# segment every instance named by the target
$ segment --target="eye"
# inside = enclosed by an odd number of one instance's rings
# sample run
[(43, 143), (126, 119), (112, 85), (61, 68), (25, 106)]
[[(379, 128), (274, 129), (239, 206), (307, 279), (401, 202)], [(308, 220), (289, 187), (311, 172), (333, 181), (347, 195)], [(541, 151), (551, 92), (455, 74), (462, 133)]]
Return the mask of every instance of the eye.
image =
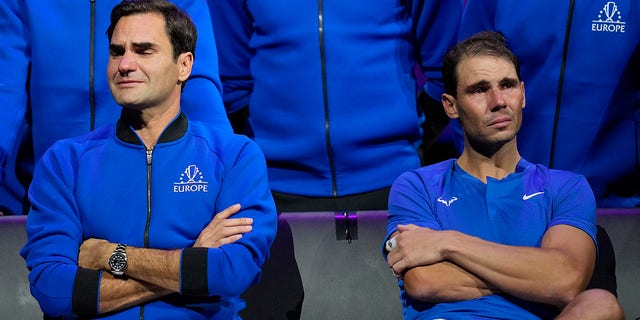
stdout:
[(471, 93), (476, 94), (485, 93), (488, 89), (484, 87), (476, 87), (471, 90)]
[(109, 48), (109, 52), (110, 56), (115, 57), (122, 56), (124, 53), (124, 48), (117, 46), (110, 46)]
[(501, 87), (505, 89), (509, 89), (516, 88), (518, 86), (519, 82), (517, 81), (504, 81), (501, 83)]
[(153, 53), (153, 50), (150, 48), (143, 48), (136, 50), (136, 54), (141, 55), (149, 55)]
[(155, 53), (157, 48), (151, 43), (138, 43), (140, 44), (135, 44), (133, 47), (135, 54), (143, 56), (151, 55), (151, 54)]

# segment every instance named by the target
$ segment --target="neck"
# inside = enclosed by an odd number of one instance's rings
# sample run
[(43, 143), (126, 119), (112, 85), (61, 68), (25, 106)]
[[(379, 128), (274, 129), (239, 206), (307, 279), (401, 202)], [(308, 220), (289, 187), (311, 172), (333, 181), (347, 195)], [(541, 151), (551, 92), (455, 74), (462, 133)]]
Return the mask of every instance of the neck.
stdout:
[(462, 154), (457, 161), (459, 166), (468, 173), (486, 183), (488, 177), (494, 178), (499, 180), (505, 177), (509, 174), (514, 173), (517, 165), (521, 158), (516, 146), (514, 138), (512, 141), (502, 146), (495, 152), (489, 155), (481, 153), (466, 145)]
[(161, 109), (148, 108), (141, 111), (130, 109), (125, 109), (123, 114), (127, 121), (133, 128), (144, 144), (147, 150), (152, 150), (163, 131), (175, 117), (179, 114), (180, 110), (179, 106), (176, 107)]

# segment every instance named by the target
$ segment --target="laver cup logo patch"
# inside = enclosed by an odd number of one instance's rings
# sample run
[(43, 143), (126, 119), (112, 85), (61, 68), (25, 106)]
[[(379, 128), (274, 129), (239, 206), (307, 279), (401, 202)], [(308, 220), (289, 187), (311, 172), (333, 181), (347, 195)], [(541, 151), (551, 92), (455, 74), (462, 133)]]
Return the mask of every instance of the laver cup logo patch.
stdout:
[(208, 192), (208, 182), (203, 181), (203, 174), (196, 165), (190, 165), (180, 174), (179, 181), (174, 183), (173, 187), (173, 191), (176, 193), (201, 192)]
[(608, 1), (604, 6), (599, 12), (596, 19), (592, 21), (591, 28), (592, 32), (602, 32), (621, 33), (625, 33), (626, 22), (622, 21), (623, 12), (620, 11), (618, 5), (613, 1)]

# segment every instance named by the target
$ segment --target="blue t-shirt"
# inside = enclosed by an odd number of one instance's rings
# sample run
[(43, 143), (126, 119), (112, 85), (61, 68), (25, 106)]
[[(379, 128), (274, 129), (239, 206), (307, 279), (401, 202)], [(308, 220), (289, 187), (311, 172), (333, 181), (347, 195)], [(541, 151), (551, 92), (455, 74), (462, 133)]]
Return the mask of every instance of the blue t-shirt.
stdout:
[[(412, 224), (437, 230), (456, 230), (466, 234), (504, 245), (539, 247), (545, 232), (554, 225), (565, 224), (581, 229), (596, 242), (596, 206), (592, 190), (584, 177), (571, 172), (549, 169), (545, 166), (532, 164), (523, 159), (518, 164), (515, 172), (500, 180), (487, 177), (487, 184), (461, 169), (455, 160), (449, 160), (405, 173), (398, 178), (392, 187), (389, 200), (389, 213), (386, 238), (396, 231), (399, 224)], [(522, 319), (534, 319), (552, 317), (557, 310), (552, 306), (524, 301), (506, 294), (497, 294), (471, 300), (443, 303), (425, 303), (411, 299), (406, 293), (400, 279), (401, 297), (405, 319), (431, 319), (435, 318), (464, 319), (471, 317)]]

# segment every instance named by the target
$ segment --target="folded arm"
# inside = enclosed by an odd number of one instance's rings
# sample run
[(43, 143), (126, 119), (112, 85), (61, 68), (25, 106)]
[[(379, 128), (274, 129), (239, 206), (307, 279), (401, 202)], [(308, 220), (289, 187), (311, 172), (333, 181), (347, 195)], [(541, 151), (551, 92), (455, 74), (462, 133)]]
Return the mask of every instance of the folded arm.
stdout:
[[(415, 300), (431, 303), (463, 301), (477, 298), (496, 293), (497, 289), (487, 282), (470, 273), (457, 265), (448, 261), (443, 261), (427, 265), (419, 265), (410, 268), (406, 268), (402, 273), (393, 273), (403, 280), (403, 285), (408, 296)], [(391, 268), (393, 268), (393, 263), (391, 259), (397, 259), (399, 252), (394, 250), (392, 257), (388, 260)], [(411, 226), (398, 226), (402, 230), (417, 230), (421, 227)], [(396, 230), (388, 239), (394, 239), (400, 233)], [(397, 248), (397, 239), (395, 239), (395, 248)], [(386, 252), (390, 253), (389, 247), (387, 247)], [(407, 247), (407, 241), (402, 246)]]
[[(126, 277), (115, 277), (104, 271), (100, 282), (100, 299), (99, 314), (118, 310), (137, 305), (176, 292), (181, 292), (181, 265), (183, 250), (166, 250), (145, 248), (127, 247), (128, 266), (125, 272)], [(193, 247), (212, 248), (217, 248), (225, 244), (230, 244), (242, 238), (242, 234), (251, 231), (253, 220), (249, 218), (229, 218), (240, 210), (240, 205), (233, 205), (216, 215), (209, 224), (200, 234)], [(79, 266), (89, 269), (109, 271), (107, 260), (116, 247), (115, 243), (97, 239), (86, 239), (80, 248), (79, 261)]]
[[(595, 260), (595, 246), (593, 240), (582, 230), (566, 225), (557, 225), (550, 228), (545, 234), (540, 248), (511, 246), (498, 244), (454, 231), (439, 231), (413, 226), (399, 226), (400, 232), (396, 238), (397, 247), (388, 254), (388, 263), (396, 273), (405, 273), (405, 287), (410, 288), (423, 288), (431, 286), (431, 293), (414, 290), (419, 299), (422, 295), (432, 300), (445, 301), (449, 299), (465, 299), (469, 297), (465, 295), (447, 295), (447, 292), (472, 294), (475, 290), (477, 295), (487, 294), (496, 290), (502, 291), (522, 299), (554, 305), (562, 307), (584, 289), (592, 272)], [(441, 290), (447, 286), (455, 289)], [(435, 289), (432, 282), (437, 282)]]
[(455, 264), (448, 261), (432, 264), (433, 265), (415, 267), (406, 271), (403, 278), (405, 289), (408, 295), (413, 299), (431, 303), (461, 301), (474, 299), (497, 293), (499, 291), (489, 283), (481, 279)]

